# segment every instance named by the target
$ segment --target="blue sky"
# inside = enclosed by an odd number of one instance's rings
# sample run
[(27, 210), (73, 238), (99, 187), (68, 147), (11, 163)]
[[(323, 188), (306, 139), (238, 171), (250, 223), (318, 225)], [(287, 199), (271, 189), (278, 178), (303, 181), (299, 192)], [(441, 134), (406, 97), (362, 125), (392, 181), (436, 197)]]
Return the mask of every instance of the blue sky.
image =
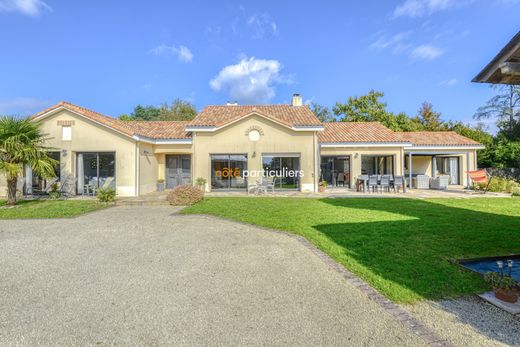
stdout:
[(304, 100), (330, 106), (353, 95), (361, 95), (372, 89), (383, 91), (390, 110), (414, 115), (423, 101), (430, 101), (444, 118), (470, 121), (474, 111), (492, 95), (490, 87), (469, 82), (520, 28), (520, 0), (409, 0), (387, 1), (182, 1), (116, 1), (0, 0), (0, 114), (31, 114), (63, 99), (114, 116), (130, 112), (135, 104), (158, 104), (178, 97), (190, 100), (200, 109), (209, 104), (223, 104), (228, 100), (243, 103), (288, 103), (293, 92), (301, 93)]

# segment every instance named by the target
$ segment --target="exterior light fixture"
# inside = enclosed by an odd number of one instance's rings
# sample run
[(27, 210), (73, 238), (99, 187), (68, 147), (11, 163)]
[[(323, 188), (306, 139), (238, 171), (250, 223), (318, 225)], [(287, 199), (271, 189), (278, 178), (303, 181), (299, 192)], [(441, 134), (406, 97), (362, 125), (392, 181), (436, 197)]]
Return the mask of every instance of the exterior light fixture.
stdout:
[(66, 149), (62, 149), (62, 153), (61, 151), (63, 157), (67, 156), (67, 150)]

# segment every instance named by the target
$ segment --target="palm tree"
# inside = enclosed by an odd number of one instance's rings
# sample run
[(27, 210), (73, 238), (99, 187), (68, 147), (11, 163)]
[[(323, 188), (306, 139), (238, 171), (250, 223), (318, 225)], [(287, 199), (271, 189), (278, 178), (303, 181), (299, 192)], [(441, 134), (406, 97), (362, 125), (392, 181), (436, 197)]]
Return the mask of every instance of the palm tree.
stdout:
[(0, 119), (0, 171), (4, 172), (7, 178), (7, 205), (16, 205), (16, 201), (17, 179), (23, 174), (24, 166), (26, 165), (32, 168), (33, 172), (43, 177), (48, 178), (55, 176), (54, 168), (58, 162), (47, 155), (50, 149), (44, 145), (47, 139), (41, 131), (39, 124), (34, 122), (29, 118), (21, 119), (3, 115)]

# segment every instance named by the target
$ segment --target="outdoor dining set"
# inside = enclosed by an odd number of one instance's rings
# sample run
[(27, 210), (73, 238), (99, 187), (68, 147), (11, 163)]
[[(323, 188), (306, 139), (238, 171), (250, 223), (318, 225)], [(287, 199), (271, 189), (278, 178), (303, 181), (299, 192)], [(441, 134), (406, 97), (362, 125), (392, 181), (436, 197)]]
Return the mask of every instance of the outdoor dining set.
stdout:
[(392, 192), (390, 191), (398, 192), (402, 189), (406, 193), (406, 180), (404, 176), (382, 175), (359, 175), (356, 181), (356, 190), (359, 192)]

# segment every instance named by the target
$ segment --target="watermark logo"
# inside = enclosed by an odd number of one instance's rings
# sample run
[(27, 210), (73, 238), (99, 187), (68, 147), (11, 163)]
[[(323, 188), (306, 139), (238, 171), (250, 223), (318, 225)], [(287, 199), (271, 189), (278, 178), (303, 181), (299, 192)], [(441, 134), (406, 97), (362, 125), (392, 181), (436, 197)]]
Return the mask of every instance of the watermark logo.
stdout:
[(245, 170), (238, 168), (224, 168), (221, 170), (215, 170), (215, 177), (228, 178), (236, 178), (241, 177), (245, 178), (252, 177), (271, 177), (294, 178), (304, 178), (304, 170), (295, 170), (283, 167), (285, 168), (279, 169), (269, 169), (269, 168), (261, 170)]

